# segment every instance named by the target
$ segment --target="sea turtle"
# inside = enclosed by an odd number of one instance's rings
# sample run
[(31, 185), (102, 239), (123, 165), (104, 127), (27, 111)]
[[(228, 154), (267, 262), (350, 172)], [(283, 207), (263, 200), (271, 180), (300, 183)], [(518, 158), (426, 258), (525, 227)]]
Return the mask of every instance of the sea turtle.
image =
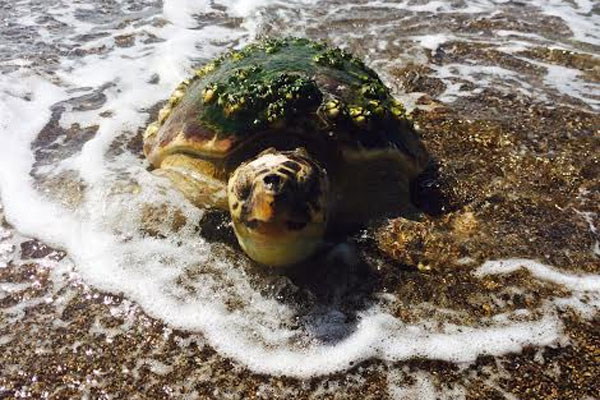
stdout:
[(262, 39), (239, 50), (232, 50), (197, 70), (194, 76), (180, 84), (144, 133), (144, 152), (158, 175), (166, 176), (192, 203), (229, 210), (239, 244), (249, 257), (260, 263), (273, 266), (290, 265), (304, 260), (318, 249), (326, 236), (409, 205), (409, 184), (425, 167), (428, 157), (401, 103), (395, 100), (374, 71), (346, 51), (303, 38)]

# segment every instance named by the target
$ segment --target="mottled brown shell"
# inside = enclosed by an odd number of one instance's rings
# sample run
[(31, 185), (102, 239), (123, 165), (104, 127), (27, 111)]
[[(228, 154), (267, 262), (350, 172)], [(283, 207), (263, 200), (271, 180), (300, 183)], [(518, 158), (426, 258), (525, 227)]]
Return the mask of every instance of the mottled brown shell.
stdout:
[(192, 79), (182, 82), (159, 113), (158, 119), (147, 128), (144, 138), (144, 152), (154, 166), (158, 167), (167, 155), (183, 153), (209, 161), (225, 176), (240, 163), (272, 145), (281, 150), (302, 146), (327, 166), (339, 163), (344, 152), (351, 152), (355, 158), (357, 154), (379, 152), (383, 149), (400, 153), (405, 163), (414, 163), (415, 170), (421, 170), (427, 160), (427, 156), (401, 104), (395, 100), (374, 71), (346, 52), (304, 39), (289, 38), (278, 40), (267, 40), (247, 46), (239, 51), (232, 51), (201, 68)]

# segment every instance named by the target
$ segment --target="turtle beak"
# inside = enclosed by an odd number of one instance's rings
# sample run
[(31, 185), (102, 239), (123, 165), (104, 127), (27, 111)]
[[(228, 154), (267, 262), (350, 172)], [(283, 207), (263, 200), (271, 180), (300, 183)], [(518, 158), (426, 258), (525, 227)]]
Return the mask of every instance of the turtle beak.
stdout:
[(264, 222), (270, 222), (274, 219), (275, 215), (275, 211), (273, 206), (275, 201), (274, 197), (269, 193), (259, 192), (255, 193), (251, 201), (252, 206), (250, 208), (250, 212), (247, 216), (247, 220), (250, 221), (254, 220)]
[(265, 176), (259, 177), (255, 181), (251, 196), (249, 211), (246, 219), (250, 221), (255, 220), (266, 223), (273, 222), (277, 216), (276, 209), (276, 204), (280, 202), (282, 196), (285, 196), (285, 188), (287, 184), (287, 177), (272, 173)]

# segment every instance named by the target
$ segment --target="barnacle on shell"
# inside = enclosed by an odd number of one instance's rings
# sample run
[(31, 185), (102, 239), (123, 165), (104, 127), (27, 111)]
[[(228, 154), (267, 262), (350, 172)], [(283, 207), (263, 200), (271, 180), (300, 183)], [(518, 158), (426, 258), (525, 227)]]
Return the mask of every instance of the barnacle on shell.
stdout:
[(143, 136), (144, 139), (147, 139), (155, 135), (158, 131), (160, 127), (161, 126), (157, 123), (159, 122), (154, 122), (150, 124), (149, 124), (146, 129)]
[[(407, 119), (405, 110), (401, 103), (393, 101), (389, 91), (376, 74), (359, 59), (341, 49), (328, 47), (325, 43), (301, 38), (286, 38), (282, 39), (266, 39), (237, 50), (231, 50), (196, 70), (196, 76), (180, 84), (159, 114), (157, 121), (161, 126), (188, 91), (196, 92), (204, 110), (198, 118), (211, 129), (226, 134), (247, 135), (258, 129), (281, 127), (293, 119), (311, 118), (318, 113), (321, 123), (326, 120), (330, 129), (346, 129), (352, 126), (360, 130), (388, 129), (392, 119)], [(334, 80), (341, 79), (350, 88), (343, 96), (330, 90), (335, 86), (325, 86), (313, 78), (320, 74)], [(332, 73), (331, 68), (339, 72)]]
[(158, 116), (158, 122), (159, 124), (163, 124), (170, 114), (172, 109), (172, 106), (168, 103), (159, 111)]

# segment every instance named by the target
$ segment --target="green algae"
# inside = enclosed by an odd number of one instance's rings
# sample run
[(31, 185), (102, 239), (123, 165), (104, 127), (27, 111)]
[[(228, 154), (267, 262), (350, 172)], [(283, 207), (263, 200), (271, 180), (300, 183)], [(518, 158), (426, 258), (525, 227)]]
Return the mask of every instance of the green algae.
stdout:
[[(403, 105), (395, 101), (376, 73), (359, 59), (340, 49), (330, 47), (323, 43), (299, 38), (266, 39), (238, 50), (229, 51), (198, 69), (195, 76), (179, 85), (159, 114), (157, 124), (149, 126), (146, 136), (154, 135), (171, 114), (177, 112), (176, 106), (182, 101), (195, 103), (198, 113), (196, 117), (201, 124), (223, 137), (230, 135), (244, 136), (260, 130), (281, 127), (284, 122), (291, 123), (293, 119), (313, 120), (315, 128), (319, 129), (322, 121), (321, 114), (329, 121), (329, 129), (347, 131), (349, 124), (360, 130), (380, 129), (396, 120), (407, 121), (407, 116)], [(336, 88), (346, 86), (349, 90), (340, 91)], [(335, 112), (330, 105), (332, 101), (336, 102)]]

